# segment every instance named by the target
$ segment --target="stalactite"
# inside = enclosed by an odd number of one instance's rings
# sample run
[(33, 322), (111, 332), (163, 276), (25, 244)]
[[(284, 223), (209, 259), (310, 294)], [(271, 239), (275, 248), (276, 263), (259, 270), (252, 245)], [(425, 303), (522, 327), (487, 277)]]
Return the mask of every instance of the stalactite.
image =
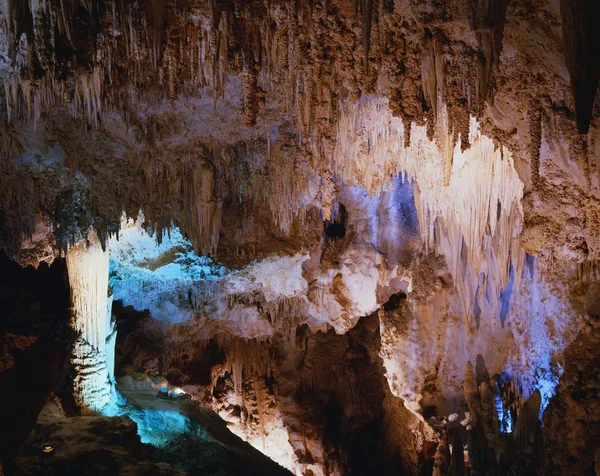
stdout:
[(247, 378), (264, 376), (268, 371), (269, 367), (268, 350), (264, 342), (256, 339), (246, 339), (239, 337), (233, 337), (221, 342), (220, 346), (226, 349), (228, 357), (228, 364), (233, 376), (234, 387), (238, 395), (242, 395), (242, 388), (244, 373), (245, 370)]
[(243, 360), (238, 359), (236, 360), (232, 360), (231, 364), (231, 368), (233, 377), (234, 387), (237, 395), (241, 395), (242, 391), (243, 375)]
[[(21, 25), (32, 23), (31, 43), (23, 46), (32, 63), (40, 66), (29, 96), (35, 99), (36, 107), (24, 115), (36, 120), (40, 113), (57, 103), (65, 103), (74, 117), (85, 114), (89, 123), (97, 126), (101, 113), (109, 104), (122, 106), (120, 95), (112, 88), (127, 85), (118, 83), (131, 80), (142, 91), (156, 78), (161, 85), (166, 85), (166, 96), (172, 100), (176, 98), (184, 81), (195, 82), (199, 80), (198, 69), (203, 71), (202, 79), (210, 84), (216, 96), (222, 97), (227, 70), (228, 26), (226, 16), (215, 15), (217, 27), (211, 32), (211, 21), (205, 21), (207, 13), (204, 9), (197, 11), (198, 15), (185, 16), (175, 2), (167, 2), (164, 9), (158, 6), (146, 9), (106, 2), (99, 2), (89, 6), (92, 20), (88, 25), (90, 32), (78, 31), (81, 25), (73, 21), (73, 11), (80, 7), (74, 0), (61, 0), (60, 6), (47, 2), (33, 2), (30, 12), (31, 20), (19, 19)], [(2, 80), (6, 91), (14, 78), (18, 87), (7, 96), (6, 111), (10, 117), (18, 113), (21, 100), (26, 101), (26, 95), (19, 95), (18, 79), (32, 76), (23, 62)], [(60, 57), (85, 36), (88, 43), (79, 45), (80, 54), (90, 59), (89, 70), (66, 71), (63, 64), (70, 64), (70, 59)], [(16, 42), (15, 7), (9, 5), (5, 12), (0, 13), (0, 21), (8, 26), (9, 36), (8, 41), (11, 45)], [(213, 50), (207, 51), (206, 44), (199, 40), (201, 36), (210, 36), (215, 39)], [(111, 87), (98, 91), (98, 78), (110, 81)], [(127, 77), (117, 73), (119, 69), (127, 70)], [(196, 66), (194, 59), (201, 59), (201, 68)], [(196, 34), (199, 28), (204, 35)], [(13, 59), (17, 52), (10, 52)]]
[(502, 49), (502, 44), (507, 7), (509, 2), (508, 0), (499, 0), (494, 2), (490, 2), (485, 0), (475, 0), (471, 2), (472, 11), (471, 14), (471, 25), (476, 35), (479, 51), (479, 55), (477, 64), (478, 76), (478, 113), (480, 116), (483, 112), (483, 103), (488, 98), (490, 86), (490, 80), (492, 73), (492, 69), (499, 59)]
[(433, 139), (433, 129), (439, 118), (439, 112), (444, 103), (445, 79), (445, 64), (435, 38), (431, 37), (431, 33), (429, 33), (424, 46), (424, 52), (421, 67), (421, 72), (423, 93), (428, 105), (432, 111), (433, 124), (430, 126), (432, 131), (428, 134), (429, 141)]
[(595, 282), (600, 281), (600, 261), (596, 260), (589, 260), (578, 263), (572, 265), (573, 270), (571, 271), (573, 275), (575, 282), (580, 285), (583, 284), (587, 284)]
[(260, 377), (255, 376), (253, 380), (253, 385), (256, 398), (256, 402), (258, 411), (258, 415), (260, 435), (262, 443), (262, 449), (264, 453), (265, 447), (265, 435), (266, 403), (264, 383), (264, 379)]
[(540, 176), (540, 154), (542, 135), (542, 123), (540, 106), (536, 99), (532, 98), (528, 106), (528, 110), (530, 133), (529, 158), (530, 156), (532, 182), (534, 187), (539, 186)]
[[(401, 139), (405, 126), (399, 118), (393, 117), (385, 101), (373, 98), (367, 98), (342, 109), (338, 123), (338, 136), (333, 158), (333, 173), (349, 186), (359, 185), (372, 195), (379, 194), (402, 171), (415, 181), (415, 204), (418, 212), (421, 236), (427, 248), (445, 256), (463, 305), (465, 323), (470, 329), (480, 275), (483, 271), (493, 298), (488, 304), (479, 299), (480, 307), (489, 306), (498, 315), (501, 306), (500, 292), (507, 284), (511, 266), (516, 277), (521, 275), (524, 256), (518, 241), (522, 220), (521, 200), (523, 193), (523, 185), (516, 172), (510, 152), (506, 149), (498, 150), (490, 139), (480, 134), (477, 123), (472, 121), (470, 135), (470, 146), (464, 153), (455, 147), (452, 157), (452, 166), (448, 186), (444, 187), (444, 170), (449, 163), (437, 144), (427, 139), (424, 128), (416, 128), (409, 148), (404, 147)], [(447, 124), (447, 113), (443, 108), (440, 112), (441, 124)]]
[(600, 16), (600, 5), (596, 2), (575, 2), (567, 0), (561, 0), (560, 7), (562, 22), (562, 36), (564, 44), (565, 60), (569, 72), (578, 132), (587, 135), (593, 115), (594, 104), (600, 79), (600, 32), (597, 27), (596, 19)]
[[(136, 157), (132, 165), (139, 169), (140, 188), (143, 192), (139, 205), (148, 223), (152, 224), (158, 240), (162, 240), (162, 231), (170, 228), (173, 220), (178, 220), (182, 229), (189, 237), (198, 253), (214, 256), (218, 248), (221, 225), (222, 201), (219, 185), (219, 172), (220, 150), (213, 154), (205, 148), (200, 147), (193, 154), (187, 149), (166, 150), (163, 156), (159, 153), (156, 154), (157, 163), (148, 162), (145, 157)], [(178, 160), (165, 163), (160, 161), (161, 157), (178, 156)]]
[(446, 153), (445, 161), (444, 166), (444, 186), (447, 187), (450, 185), (451, 172), (452, 168), (452, 160), (453, 156), (452, 153)]
[(582, 134), (576, 134), (578, 135), (570, 136), (569, 142), (569, 149), (571, 160), (579, 160), (583, 165), (583, 172), (587, 190), (591, 189), (592, 183), (592, 170), (591, 157), (594, 154), (589, 154), (587, 136)]
[(250, 127), (255, 125), (258, 111), (258, 107), (257, 90), (258, 86), (257, 79), (257, 68), (252, 59), (250, 59), (244, 63), (243, 78), (244, 104), (244, 110), (246, 125)]
[(361, 0), (362, 4), (362, 31), (363, 57), (363, 66), (365, 73), (369, 73), (369, 55), (371, 43), (371, 34), (373, 11), (373, 4), (374, 0)]
[[(98, 411), (109, 402), (111, 389), (111, 379), (114, 369), (107, 366), (114, 366), (114, 330), (111, 324), (111, 316), (110, 305), (113, 301), (108, 299), (108, 280), (109, 268), (108, 251), (104, 251), (96, 233), (92, 231), (85, 240), (72, 247), (67, 254), (67, 266), (72, 299), (72, 326), (77, 335), (71, 361), (75, 371), (73, 387), (75, 401), (83, 413)], [(112, 347), (107, 350), (107, 344)]]

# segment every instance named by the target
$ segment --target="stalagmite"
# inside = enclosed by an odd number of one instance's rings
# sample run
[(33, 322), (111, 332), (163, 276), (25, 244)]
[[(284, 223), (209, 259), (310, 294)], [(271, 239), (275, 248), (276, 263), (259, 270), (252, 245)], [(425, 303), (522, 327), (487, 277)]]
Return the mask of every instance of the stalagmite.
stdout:
[(465, 474), (465, 465), (464, 458), (463, 441), (460, 432), (456, 431), (454, 434), (452, 441), (452, 447), (451, 462), (450, 469), (448, 474), (455, 476), (461, 476)]
[(500, 427), (498, 415), (492, 390), (487, 382), (482, 382), (479, 386), (480, 404), (481, 423), (491, 447), (494, 448), (498, 439)]
[(446, 476), (448, 473), (451, 461), (451, 455), (448, 442), (448, 436), (446, 433), (441, 439), (439, 443), (435, 454), (434, 461), (434, 466), (432, 476)]
[(538, 435), (537, 435), (541, 402), (541, 393), (537, 389), (527, 400), (519, 412), (518, 418), (515, 427), (515, 438), (518, 450), (524, 453), (532, 453), (537, 441)]
[(74, 370), (73, 392), (76, 403), (83, 413), (96, 412), (109, 403), (114, 375), (114, 349), (116, 333), (111, 317), (112, 296), (108, 297), (109, 253), (103, 250), (96, 232), (92, 231), (87, 238), (74, 246), (67, 252), (67, 266), (71, 291), (72, 313), (71, 325), (76, 333), (76, 339), (71, 359)]
[(478, 413), (479, 403), (479, 393), (472, 364), (471, 362), (467, 362), (465, 375), (464, 390), (464, 395), (473, 419), (476, 422), (479, 417)]

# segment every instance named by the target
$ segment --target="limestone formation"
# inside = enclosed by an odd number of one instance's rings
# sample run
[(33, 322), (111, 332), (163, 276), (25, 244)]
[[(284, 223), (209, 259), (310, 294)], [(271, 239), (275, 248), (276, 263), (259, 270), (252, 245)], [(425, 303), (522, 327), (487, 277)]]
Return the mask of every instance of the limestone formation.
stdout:
[[(13, 382), (47, 354), (60, 369), (39, 366), (48, 374), (24, 417), (17, 444), (0, 453), (0, 467), (14, 468), (16, 451), (49, 393), (56, 393), (69, 412), (135, 418), (150, 442), (155, 413), (149, 416), (118, 393), (144, 385), (168, 407), (174, 395), (214, 410), (238, 436), (297, 475), (390, 474), (592, 474), (598, 460), (596, 395), (600, 237), (599, 6), (594, 0), (27, 0), (0, 0), (0, 250), (0, 309), (0, 382)], [(54, 309), (44, 290), (21, 276), (46, 276), (50, 264), (70, 292), (70, 311), (58, 295)], [(70, 316), (70, 337), (57, 339), (43, 316)], [(175, 417), (180, 432), (161, 441), (201, 435), (193, 422)], [(72, 356), (65, 369), (63, 360), (55, 345)]]
[(112, 319), (112, 296), (108, 296), (108, 251), (103, 250), (97, 235), (93, 230), (85, 240), (72, 247), (67, 254), (67, 266), (71, 290), (72, 310), (72, 326), (76, 335), (71, 361), (74, 370), (73, 389), (75, 401), (84, 413), (98, 411), (109, 403), (111, 388), (114, 384), (114, 361), (115, 331)]

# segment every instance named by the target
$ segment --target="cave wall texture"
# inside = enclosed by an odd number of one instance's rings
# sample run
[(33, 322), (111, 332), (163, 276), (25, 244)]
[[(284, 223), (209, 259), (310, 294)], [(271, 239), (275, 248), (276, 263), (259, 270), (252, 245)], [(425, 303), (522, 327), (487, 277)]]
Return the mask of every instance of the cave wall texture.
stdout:
[[(600, 100), (600, 3), (592, 0), (0, 0), (0, 245), (13, 261), (38, 268), (66, 258), (71, 295), (75, 402), (84, 410), (100, 410), (114, 395), (115, 375), (141, 371), (161, 375), (217, 412), (234, 432), (297, 475), (369, 474), (595, 474), (599, 419), (597, 350), (600, 242)], [(4, 334), (0, 346), (22, 345)]]

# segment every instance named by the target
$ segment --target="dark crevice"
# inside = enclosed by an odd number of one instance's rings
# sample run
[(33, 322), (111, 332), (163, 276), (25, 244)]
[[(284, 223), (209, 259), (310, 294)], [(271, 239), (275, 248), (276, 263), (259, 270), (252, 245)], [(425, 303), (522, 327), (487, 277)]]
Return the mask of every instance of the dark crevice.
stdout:
[(324, 232), (327, 237), (331, 239), (342, 238), (346, 237), (347, 210), (343, 204), (339, 204), (338, 207), (337, 216), (332, 220), (326, 220), (324, 223)]
[(401, 292), (399, 293), (393, 294), (384, 305), (384, 310), (387, 312), (393, 311), (399, 308), (402, 302), (403, 301), (407, 299), (407, 295), (405, 293)]

